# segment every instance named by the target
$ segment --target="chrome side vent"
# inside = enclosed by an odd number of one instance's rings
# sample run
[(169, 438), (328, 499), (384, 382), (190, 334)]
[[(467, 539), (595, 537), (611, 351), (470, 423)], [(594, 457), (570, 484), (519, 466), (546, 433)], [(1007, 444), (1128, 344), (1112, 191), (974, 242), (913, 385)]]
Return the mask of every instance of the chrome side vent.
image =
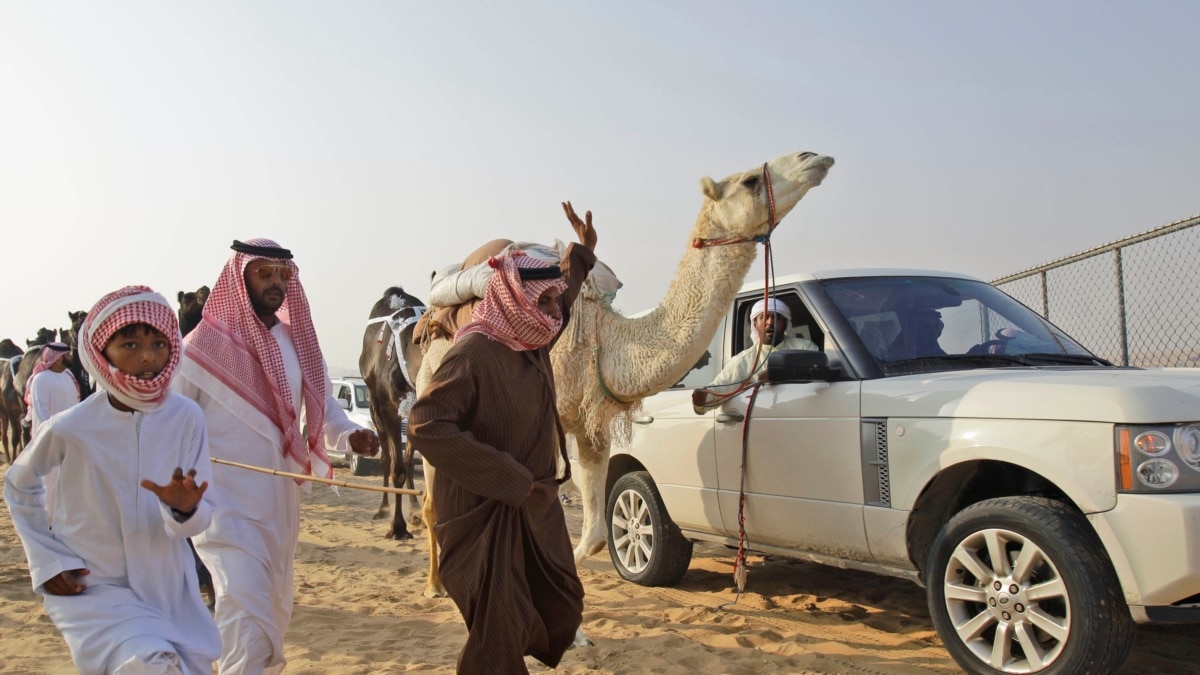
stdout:
[(890, 483), (886, 429), (887, 429), (886, 419), (865, 419), (861, 419), (861, 448), (862, 470), (865, 504), (873, 506), (890, 507)]

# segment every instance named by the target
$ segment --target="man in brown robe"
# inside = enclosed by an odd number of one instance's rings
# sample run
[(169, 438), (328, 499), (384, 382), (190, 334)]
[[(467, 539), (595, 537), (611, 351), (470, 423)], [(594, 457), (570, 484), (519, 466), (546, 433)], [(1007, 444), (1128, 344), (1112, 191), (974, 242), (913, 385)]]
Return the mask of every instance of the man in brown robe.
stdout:
[(549, 350), (567, 321), (569, 310), (594, 262), (595, 233), (589, 220), (580, 245), (571, 245), (560, 269), (518, 252), (507, 252), (491, 261), (496, 270), (481, 301), (473, 308), (470, 321), (456, 330), (454, 343), (410, 414), (410, 440), (437, 469), (433, 491), (438, 520), (436, 527), (443, 583), (464, 617), (469, 633), (457, 665), (463, 673), (526, 673), (525, 654), (553, 668), (572, 642), (581, 620), (583, 589), (576, 572), (571, 545), (558, 493), (557, 460), (566, 447), (557, 412)]

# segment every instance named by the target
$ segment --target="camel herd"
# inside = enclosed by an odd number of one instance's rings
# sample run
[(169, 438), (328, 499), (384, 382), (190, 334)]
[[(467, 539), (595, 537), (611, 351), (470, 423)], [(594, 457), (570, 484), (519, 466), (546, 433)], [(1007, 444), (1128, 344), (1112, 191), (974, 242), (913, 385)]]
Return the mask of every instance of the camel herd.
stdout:
[[(583, 530), (574, 553), (577, 563), (603, 550), (608, 542), (603, 517), (609, 484), (608, 465), (611, 444), (629, 442), (633, 417), (644, 398), (672, 387), (701, 359), (755, 259), (757, 247), (813, 186), (820, 185), (835, 160), (809, 151), (788, 154), (721, 180), (701, 179), (702, 205), (684, 241), (684, 252), (663, 301), (650, 312), (629, 319), (611, 307), (613, 286), (586, 282), (563, 333), (551, 352), (560, 417), (579, 464), (576, 481), (583, 499)], [(364, 330), (359, 369), (370, 391), (371, 414), (381, 441), (384, 483), (412, 486), (412, 448), (403, 448), (401, 431), (404, 417), (450, 346), (450, 340), (436, 339), (422, 349), (413, 335), (416, 321), (426, 304), (398, 287), (391, 287), (372, 306)], [(1, 430), (9, 463), (22, 446), (23, 391), (37, 351), (55, 336), (73, 346), (84, 313), (70, 312), (72, 327), (63, 331), (43, 329), (24, 352), (8, 339), (0, 342), (4, 407)], [(410, 523), (405, 523), (399, 497), (386, 537), (397, 539), (412, 538), (407, 526), (436, 521), (427, 490), (423, 513), (413, 497)], [(178, 294), (181, 332), (187, 333), (198, 321), (209, 289)], [(431, 566), (425, 595), (444, 596), (437, 570), (436, 545), (429, 527)], [(388, 499), (385, 492), (376, 519), (388, 516)], [(432, 467), (425, 466), (426, 486), (430, 486)]]

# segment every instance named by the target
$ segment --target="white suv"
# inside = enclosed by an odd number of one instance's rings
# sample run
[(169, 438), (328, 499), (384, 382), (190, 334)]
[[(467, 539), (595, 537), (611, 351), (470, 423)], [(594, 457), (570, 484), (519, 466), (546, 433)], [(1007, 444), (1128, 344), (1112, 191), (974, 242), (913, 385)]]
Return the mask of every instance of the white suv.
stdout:
[(693, 411), (692, 389), (704, 386), (749, 340), (749, 306), (763, 295), (761, 284), (744, 288), (709, 347), (711, 358), (672, 389), (644, 400), (631, 448), (613, 448), (606, 485), (609, 551), (620, 576), (643, 585), (672, 585), (686, 573), (694, 540), (738, 545), (740, 488), (744, 485), (744, 527), (749, 549), (909, 578), (926, 586), (930, 615), (946, 647), (962, 668), (980, 673), (1111, 673), (1123, 663), (1134, 641), (1135, 623), (1200, 621), (1200, 370), (1114, 367), (1018, 302), (983, 281), (952, 273), (894, 270), (858, 270), (793, 276), (778, 280), (775, 293), (792, 311), (791, 333), (813, 340), (821, 352), (780, 352), (769, 359), (767, 380), (749, 406), (752, 389), (704, 415)]
[[(336, 399), (352, 421), (368, 429), (375, 430), (375, 426), (371, 415), (368, 389), (363, 378), (355, 376), (332, 379), (331, 395)], [(331, 459), (336, 457), (344, 459), (349, 465), (353, 475), (365, 475), (379, 471), (379, 457), (372, 458), (360, 456), (350, 452), (338, 453), (335, 448), (327, 446), (327, 450), (331, 455)]]

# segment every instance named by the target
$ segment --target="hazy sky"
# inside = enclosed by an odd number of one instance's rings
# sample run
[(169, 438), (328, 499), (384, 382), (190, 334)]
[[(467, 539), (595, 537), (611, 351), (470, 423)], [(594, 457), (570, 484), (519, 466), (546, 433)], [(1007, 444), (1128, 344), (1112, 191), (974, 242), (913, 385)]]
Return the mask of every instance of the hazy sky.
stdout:
[(910, 1), (742, 2), (83, 2), (0, 0), (0, 335), (23, 343), (41, 326), (67, 326), (67, 310), (87, 309), (104, 293), (130, 283), (146, 283), (168, 296), (214, 282), (234, 238), (270, 237), (295, 251), (330, 370), (355, 369), (366, 315), (387, 286), (400, 285), (424, 299), (430, 273), (496, 236), (547, 242), (572, 235), (558, 202), (593, 210), (599, 234), (598, 253), (625, 282), (615, 306), (629, 314), (655, 305), (666, 291), (701, 203), (698, 180), (743, 171), (788, 152), (810, 150), (836, 157), (830, 176), (784, 220), (774, 239), (778, 272), (863, 266), (942, 268), (992, 278), (1200, 213), (1200, 2), (914, 2)]

